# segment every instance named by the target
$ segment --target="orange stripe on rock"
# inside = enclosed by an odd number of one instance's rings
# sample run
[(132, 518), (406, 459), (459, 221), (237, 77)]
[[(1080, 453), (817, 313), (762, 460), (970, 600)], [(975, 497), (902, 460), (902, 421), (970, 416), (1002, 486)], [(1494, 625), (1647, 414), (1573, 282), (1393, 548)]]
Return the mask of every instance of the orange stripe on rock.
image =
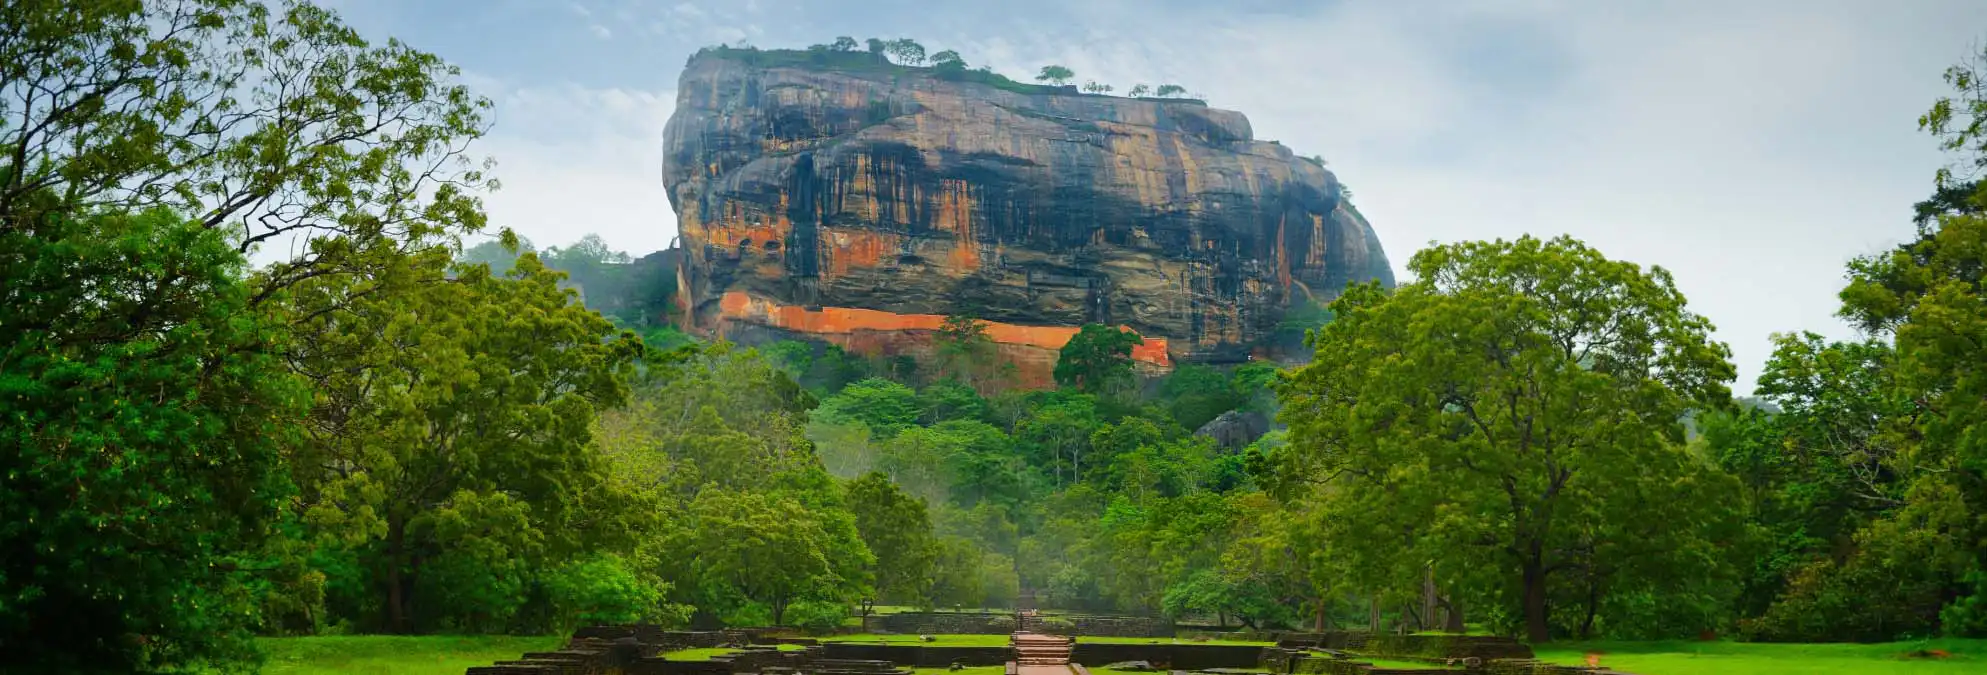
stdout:
[[(784, 305), (739, 291), (728, 291), (721, 296), (719, 307), (722, 318), (761, 324), (800, 333), (837, 335), (868, 331), (937, 331), (943, 324), (946, 315), (930, 314), (905, 314), (857, 308), (827, 307), (812, 311), (802, 306)], [(994, 343), (1058, 350), (1079, 332), (1079, 328), (1062, 326), (1029, 326), (990, 321), (982, 321), (986, 334)], [(1143, 344), (1133, 347), (1132, 358), (1136, 361), (1167, 368), (1172, 367), (1168, 339), (1161, 337), (1143, 337)], [(1121, 330), (1131, 331), (1129, 327), (1120, 326)]]

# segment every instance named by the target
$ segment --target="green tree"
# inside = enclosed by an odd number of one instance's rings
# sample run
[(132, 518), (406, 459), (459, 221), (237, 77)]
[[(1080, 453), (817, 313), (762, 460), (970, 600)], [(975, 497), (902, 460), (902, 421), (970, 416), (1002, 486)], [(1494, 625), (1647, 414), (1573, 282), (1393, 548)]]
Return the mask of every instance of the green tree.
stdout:
[(1031, 412), (1018, 426), (1015, 436), (1035, 448), (1035, 466), (1050, 470), (1058, 485), (1081, 482), (1083, 458), (1087, 451), (1090, 438), (1102, 423), (1094, 398), (1086, 394), (1048, 400)]
[(933, 68), (942, 73), (963, 73), (967, 68), (967, 63), (958, 52), (951, 50), (944, 50), (930, 56), (930, 62)]
[(1134, 98), (1144, 97), (1151, 92), (1151, 88), (1145, 84), (1141, 83), (1135, 85), (1129, 90), (1128, 95)]
[(876, 563), (872, 569), (876, 592), (883, 600), (895, 602), (918, 602), (927, 596), (936, 546), (925, 504), (902, 490), (881, 473), (869, 472), (850, 484), (848, 498), (862, 540), (875, 557)]
[(959, 537), (943, 537), (938, 543), (927, 607), (947, 607), (979, 604), (987, 597), (986, 584), (984, 577), (984, 553), (970, 540)]
[(958, 454), (962, 451), (960, 438), (926, 427), (911, 427), (884, 442), (876, 459), (876, 468), (912, 494), (930, 504), (941, 503), (946, 499), (955, 481), (952, 472)]
[(1014, 448), (1012, 439), (995, 427), (976, 420), (952, 420), (937, 424), (930, 430), (954, 440), (956, 451), (951, 457), (952, 463), (947, 474), (951, 482), (951, 502), (969, 509), (983, 502), (992, 502), (1006, 508), (1013, 508), (1021, 504), (1028, 496), (1027, 465)]
[(902, 384), (882, 378), (869, 378), (844, 387), (839, 393), (823, 401), (816, 415), (825, 422), (855, 421), (866, 425), (878, 439), (887, 439), (906, 429), (916, 426), (921, 413), (916, 391)]
[(511, 270), (519, 254), (536, 251), (531, 242), (523, 237), (512, 234), (507, 238), (503, 237), (487, 240), (466, 248), (457, 257), (458, 261), (465, 264), (483, 264), (489, 266), (491, 275), (504, 276)]
[(1682, 449), (1684, 413), (1693, 407), (1724, 406), (1733, 371), (1724, 346), (1709, 340), (1710, 323), (1687, 311), (1667, 272), (1614, 261), (1568, 237), (1545, 241), (1525, 237), (1516, 241), (1474, 242), (1435, 247), (1416, 253), (1409, 265), (1418, 281), (1387, 295), (1373, 284), (1351, 288), (1331, 307), (1338, 318), (1314, 335), (1315, 359), (1281, 387), (1291, 436), (1286, 468), (1337, 485), (1320, 493), (1327, 540), (1347, 564), (1369, 567), (1398, 587), (1411, 587), (1431, 559), (1438, 577), (1481, 588), (1521, 620), (1528, 639), (1542, 643), (1552, 636), (1554, 597), (1580, 597), (1559, 587), (1570, 583), (1589, 597), (1586, 614), (1592, 618), (1611, 587), (1636, 584), (1656, 575), (1709, 583), (1727, 571), (1716, 538), (1730, 533), (1735, 484)]
[(888, 52), (897, 59), (899, 63), (915, 66), (923, 64), (925, 60), (925, 48), (915, 41), (909, 38), (901, 38), (889, 42), (887, 46)]
[(1143, 344), (1143, 338), (1133, 332), (1099, 324), (1086, 324), (1060, 349), (1053, 375), (1058, 384), (1075, 388), (1086, 393), (1100, 393), (1129, 379), (1133, 371), (1131, 358), (1132, 348)]
[(1038, 81), (1048, 82), (1059, 86), (1067, 84), (1074, 77), (1074, 73), (1069, 68), (1059, 65), (1049, 65), (1043, 67), (1035, 78)]
[(1165, 377), (1160, 386), (1160, 397), (1175, 420), (1186, 429), (1197, 429), (1221, 414), (1241, 407), (1247, 400), (1230, 377), (1211, 367), (1198, 364), (1183, 364)]
[(0, 498), (0, 542), (13, 552), (0, 561), (0, 640), (35, 647), (0, 653), (0, 669), (150, 671), (191, 663), (236, 663), (249, 653), (246, 556), (267, 537), (291, 491), (278, 451), (294, 438), (307, 393), (287, 372), (277, 353), (285, 341), (278, 321), (249, 310), (252, 290), (244, 278), (245, 262), (220, 233), (161, 209), (140, 215), (42, 216), (30, 221), (8, 221), (0, 236), (0, 340), (0, 467), (7, 479)]
[(623, 558), (612, 555), (595, 555), (563, 564), (548, 574), (545, 585), (558, 614), (555, 624), (566, 631), (581, 625), (642, 623), (669, 618), (661, 601), (668, 587), (646, 579)]
[(929, 385), (918, 393), (922, 414), (921, 419), (928, 424), (935, 424), (953, 420), (982, 420), (989, 414), (988, 402), (970, 387), (948, 379)]
[(878, 38), (871, 37), (866, 39), (865, 44), (868, 52), (875, 55), (881, 56), (885, 54), (890, 44)]
[[(1887, 421), (1885, 444), (1896, 449), (1890, 465), (1904, 486), (1903, 504), (1859, 534), (1856, 553), (1835, 572), (1817, 571), (1815, 582), (1789, 593), (1802, 604), (1827, 607), (1832, 596), (1863, 587), (1901, 607), (1916, 608), (1906, 625), (1924, 626), (1926, 605), (1941, 606), (1936, 619), (1940, 629), (1950, 635), (1987, 635), (1987, 526), (1975, 515), (1987, 511), (1987, 443), (1979, 430), (1987, 426), (1987, 349), (1987, 297), (1982, 271), (1987, 262), (1987, 186), (1973, 179), (1987, 162), (1987, 99), (1979, 85), (1987, 79), (1987, 54), (1947, 70), (1946, 79), (1954, 93), (1937, 101), (1919, 122), (1956, 161), (1937, 173), (1935, 202), (1918, 210), (1923, 224), (1916, 240), (1888, 253), (1858, 259), (1850, 265), (1851, 283), (1842, 291), (1843, 315), (1880, 337), (1890, 338), (1895, 349), (1893, 392), (1912, 412)], [(1962, 198), (1955, 194), (1970, 184), (1973, 192)], [(1911, 630), (1893, 623), (1888, 630)]]
[(1182, 86), (1175, 84), (1160, 84), (1154, 92), (1155, 96), (1163, 98), (1176, 96), (1184, 94), (1186, 90)]
[[(573, 501), (569, 492), (597, 479), (586, 450), (596, 409), (620, 403), (628, 391), (622, 379), (642, 347), (633, 334), (617, 334), (604, 318), (577, 305), (557, 285), (559, 277), (526, 254), (508, 279), (491, 278), (484, 267), (449, 267), (446, 255), (439, 251), (413, 256), (375, 278), (329, 277), (300, 286), (294, 300), (300, 340), (291, 359), (317, 386), (308, 439), (294, 455), (307, 516), (328, 535), (359, 546), (377, 546), (386, 626), (395, 631), (413, 630), (412, 592), (433, 552), (450, 547), (441, 524), (455, 508), (466, 518), (481, 515), (502, 518), (489, 541), (526, 556), (533, 532), (514, 531), (518, 513), (529, 512), (527, 529), (560, 531)], [(487, 527), (473, 522), (460, 529)]]
[(692, 545), (693, 564), (702, 584), (707, 606), (720, 607), (737, 603), (731, 596), (767, 605), (774, 625), (782, 623), (788, 605), (802, 598), (849, 600), (861, 589), (863, 580), (845, 575), (848, 566), (866, 570), (875, 560), (858, 539), (841, 538), (821, 519), (822, 511), (784, 494), (711, 490), (700, 493), (690, 508), (695, 524)]
[(1099, 83), (1092, 81), (1088, 81), (1082, 87), (1083, 91), (1090, 93), (1101, 94), (1107, 94), (1114, 89), (1111, 85)]
[[(296, 572), (301, 548), (279, 541), (262, 550), (288, 489), (270, 452), (293, 441), (298, 391), (269, 364), (291, 344), (280, 306), (287, 290), (304, 279), (377, 272), (408, 249), (440, 247), (484, 224), (476, 192), (489, 183), (481, 168), (465, 163), (459, 149), (482, 132), (487, 103), (451, 81), (456, 72), (439, 59), (396, 42), (374, 47), (327, 11), (300, 1), (274, 11), (257, 2), (197, 0), (186, 2), (12, 3), (0, 10), (0, 89), (0, 205), (0, 255), (12, 319), (0, 318), (10, 348), (31, 356), (7, 358), (6, 449), (11, 495), (37, 496), (41, 479), (88, 487), (89, 497), (36, 497), (43, 513), (7, 512), (9, 541), (36, 555), (0, 573), (0, 641), (38, 646), (0, 656), (0, 667), (104, 668), (123, 672), (177, 669), (202, 662), (225, 668), (245, 665), (242, 629), (255, 618), (241, 585), (253, 571)], [(226, 251), (272, 253), (287, 248), (251, 276)], [(79, 415), (101, 427), (67, 440)], [(66, 526), (99, 530), (49, 538)], [(94, 559), (87, 574), (62, 565)]]
[(832, 45), (832, 50), (846, 52), (854, 51), (861, 45), (852, 37), (846, 36), (842, 36), (836, 38)]
[(941, 378), (954, 378), (986, 395), (1011, 387), (1016, 369), (1013, 363), (1001, 357), (997, 346), (986, 333), (986, 323), (967, 315), (954, 315), (946, 318), (934, 337), (937, 360)]
[(244, 254), (275, 242), (292, 251), (259, 271), (251, 304), (262, 304), (297, 281), (364, 268), (373, 252), (437, 244), (436, 238), (481, 229), (485, 220), (476, 192), (490, 183), (481, 166), (469, 164), (459, 149), (483, 132), (489, 102), (450, 81), (458, 72), (438, 58), (396, 42), (374, 47), (327, 10), (299, 0), (272, 12), (262, 3), (233, 0), (95, 3), (82, 6), (22, 2), (0, 10), (0, 51), (9, 67), (6, 86), (45, 95), (9, 98), (0, 111), (10, 122), (0, 133), (0, 220), (18, 228), (40, 213), (98, 207), (117, 213), (164, 205), (209, 228), (226, 231), (232, 244)]

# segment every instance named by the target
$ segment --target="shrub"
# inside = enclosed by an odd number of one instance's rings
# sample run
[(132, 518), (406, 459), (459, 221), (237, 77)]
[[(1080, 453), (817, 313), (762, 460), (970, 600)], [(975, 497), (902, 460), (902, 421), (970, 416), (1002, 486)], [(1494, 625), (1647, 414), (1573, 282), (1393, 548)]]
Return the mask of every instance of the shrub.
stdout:
[(764, 603), (747, 601), (719, 613), (719, 617), (724, 626), (735, 627), (759, 627), (770, 626), (774, 624), (771, 607)]
[(557, 625), (566, 630), (578, 625), (639, 623), (661, 619), (663, 584), (641, 578), (622, 557), (611, 555), (597, 555), (566, 564), (547, 573), (542, 581), (552, 601)]
[(801, 628), (811, 633), (824, 633), (831, 632), (842, 625), (850, 615), (849, 607), (840, 603), (820, 601), (800, 601), (794, 603), (787, 608), (784, 619), (791, 626)]

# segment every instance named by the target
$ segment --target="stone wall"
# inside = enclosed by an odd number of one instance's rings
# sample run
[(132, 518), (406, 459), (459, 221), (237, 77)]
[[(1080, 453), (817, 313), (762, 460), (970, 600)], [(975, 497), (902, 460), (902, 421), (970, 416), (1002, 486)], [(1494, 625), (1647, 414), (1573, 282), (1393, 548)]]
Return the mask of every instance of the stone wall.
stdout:
[(1529, 646), (1510, 638), (1491, 636), (1443, 635), (1409, 635), (1375, 634), (1353, 631), (1335, 631), (1323, 633), (1288, 634), (1278, 641), (1278, 647), (1297, 649), (1316, 647), (1379, 656), (1399, 656), (1441, 659), (1475, 657), (1486, 660), (1497, 659), (1531, 659), (1535, 656)]
[(1488, 636), (1441, 635), (1371, 635), (1359, 649), (1360, 653), (1381, 656), (1407, 656), (1439, 659), (1476, 657), (1486, 661), (1496, 659), (1532, 659), (1535, 655), (1529, 646), (1510, 638)]
[(1307, 639), (1314, 642), (1320, 634), (1316, 633), (1280, 630), (1214, 629), (1209, 627), (1177, 625), (1173, 637), (1190, 640), (1204, 639), (1211, 640), (1248, 641), (1276, 643), (1303, 641)]
[(713, 648), (726, 645), (767, 644), (780, 640), (777, 632), (754, 629), (717, 631), (667, 631), (652, 625), (610, 625), (579, 628), (563, 650), (527, 653), (520, 658), (467, 669), (467, 675), (729, 675), (760, 672), (769, 667), (795, 668), (820, 657), (823, 649), (817, 645), (802, 651), (780, 651), (771, 646), (750, 647), (703, 661), (672, 661), (661, 657), (666, 652), (692, 648)]
[(610, 641), (625, 638), (633, 638), (641, 644), (658, 648), (663, 651), (693, 648), (714, 648), (729, 644), (748, 644), (753, 642), (753, 633), (749, 631), (669, 631), (654, 625), (639, 624), (635, 625), (600, 625), (583, 627), (576, 630), (572, 639), (593, 639)]
[(1181, 670), (1199, 670), (1211, 668), (1255, 668), (1262, 665), (1265, 647), (1230, 645), (1086, 643), (1079, 639), (1073, 649), (1071, 660), (1092, 667), (1127, 661), (1147, 661), (1162, 669)]
[(957, 662), (967, 666), (988, 666), (1001, 665), (1014, 658), (1012, 648), (1008, 646), (983, 647), (863, 644), (859, 643), (827, 643), (822, 645), (823, 657), (832, 659), (877, 660), (888, 661), (898, 665), (926, 668), (942, 668)]
[(1085, 636), (1126, 637), (1174, 637), (1174, 626), (1167, 619), (1143, 617), (1095, 616), (1076, 615), (1061, 617), (1074, 625), (1072, 635)]
[(865, 618), (865, 630), (877, 633), (928, 634), (1007, 634), (1016, 631), (1015, 615), (1008, 613), (953, 612), (906, 612), (896, 614), (874, 615)]
[(1553, 664), (1532, 660), (1499, 660), (1487, 662), (1480, 672), (1486, 675), (1629, 675), (1612, 669)]

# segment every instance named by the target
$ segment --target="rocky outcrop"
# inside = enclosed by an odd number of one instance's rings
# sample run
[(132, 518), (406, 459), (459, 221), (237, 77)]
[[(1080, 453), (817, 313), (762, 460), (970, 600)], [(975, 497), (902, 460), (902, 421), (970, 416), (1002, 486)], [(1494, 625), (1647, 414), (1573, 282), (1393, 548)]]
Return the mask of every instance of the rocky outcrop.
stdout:
[(679, 80), (677, 107), (665, 130), (665, 180), (685, 248), (677, 296), (693, 330), (736, 337), (810, 336), (866, 351), (917, 352), (945, 315), (972, 314), (989, 322), (989, 333), (1027, 372), (1053, 362), (1053, 352), (1083, 323), (1121, 324), (1149, 339), (1136, 358), (1162, 368), (1176, 361), (1243, 361), (1273, 332), (1293, 298), (1328, 300), (1349, 282), (1377, 278), (1391, 284), (1390, 269), (1374, 230), (1344, 198), (1332, 172), (1276, 143), (1256, 140), (1244, 115), (1185, 100), (1135, 99), (1076, 93), (1075, 88), (1020, 85), (987, 73), (899, 67), (868, 54), (709, 50), (692, 59)]
[(1223, 413), (1203, 425), (1193, 433), (1197, 436), (1212, 439), (1217, 447), (1232, 451), (1239, 451), (1268, 433), (1271, 427), (1271, 421), (1268, 415), (1261, 412), (1232, 410)]

